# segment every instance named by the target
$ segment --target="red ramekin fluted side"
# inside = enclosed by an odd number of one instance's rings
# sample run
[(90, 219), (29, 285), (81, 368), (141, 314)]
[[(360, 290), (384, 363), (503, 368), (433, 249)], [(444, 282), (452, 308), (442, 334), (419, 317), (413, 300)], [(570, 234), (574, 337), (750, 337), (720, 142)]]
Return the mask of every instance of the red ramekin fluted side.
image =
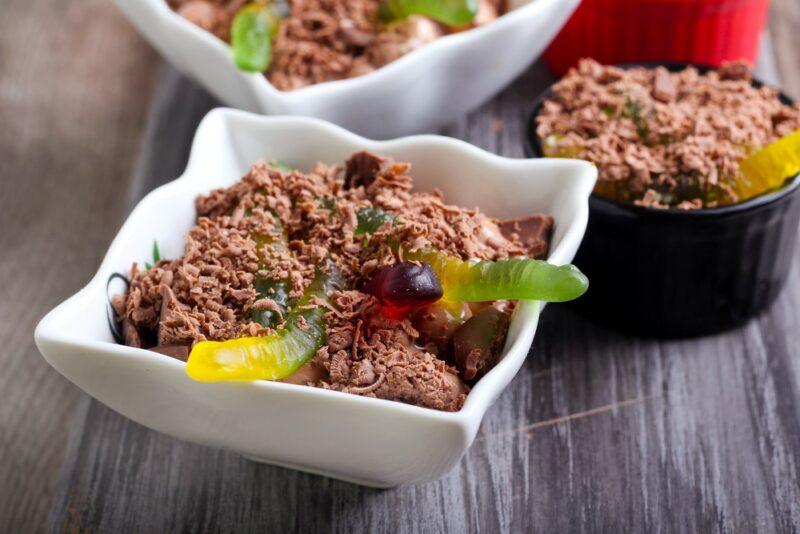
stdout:
[(756, 60), (760, 37), (766, 23), (769, 0), (584, 0), (573, 16), (545, 53), (546, 60), (557, 74), (562, 75), (582, 57), (591, 57), (605, 64), (654, 61), (661, 62), (687, 62), (716, 66), (724, 61), (744, 59), (752, 63)]

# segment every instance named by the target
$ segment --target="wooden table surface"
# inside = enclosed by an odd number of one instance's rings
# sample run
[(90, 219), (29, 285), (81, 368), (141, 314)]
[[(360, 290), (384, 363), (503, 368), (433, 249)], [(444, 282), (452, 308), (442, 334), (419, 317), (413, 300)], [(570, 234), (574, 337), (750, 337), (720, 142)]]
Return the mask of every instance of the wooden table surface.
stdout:
[[(44, 313), (88, 281), (129, 209), (145, 192), (182, 172), (192, 131), (205, 112), (217, 104), (205, 92), (164, 66), (109, 2), (99, 0), (3, 0), (0, 14), (0, 347), (0, 532), (81, 531), (120, 532), (210, 531), (547, 532), (648, 531), (659, 532), (800, 532), (800, 335), (800, 276), (795, 272), (772, 310), (738, 330), (705, 339), (663, 342), (626, 337), (598, 328), (558, 305), (547, 308), (528, 361), (488, 414), (472, 448), (451, 474), (434, 483), (377, 491), (249, 461), (236, 455), (175, 440), (132, 423), (89, 398), (47, 365), (33, 346), (32, 329)], [(500, 154), (521, 158), (522, 114), (550, 74), (537, 64), (511, 87), (472, 115), (443, 131)], [(780, 77), (787, 92), (800, 98), (800, 1), (774, 0), (770, 30)]]

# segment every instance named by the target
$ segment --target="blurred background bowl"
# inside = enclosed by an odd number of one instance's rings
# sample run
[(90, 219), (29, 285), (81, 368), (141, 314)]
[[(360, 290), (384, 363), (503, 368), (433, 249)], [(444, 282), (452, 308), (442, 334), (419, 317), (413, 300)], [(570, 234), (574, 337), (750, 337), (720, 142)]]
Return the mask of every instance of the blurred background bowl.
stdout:
[(234, 108), (269, 115), (297, 115), (321, 118), (365, 136), (382, 139), (429, 131), (456, 120), (483, 103), (509, 84), (541, 54), (575, 9), (581, 0), (510, 0), (508, 12), (492, 23), (467, 31), (444, 36), (411, 52), (381, 68), (362, 76), (317, 84), (291, 91), (279, 91), (260, 73), (243, 72), (235, 66), (229, 46), (218, 38), (188, 21), (170, 9), (164, 0), (116, 0), (117, 5), (145, 38), (180, 71), (196, 81), (223, 103)]
[[(765, 309), (774, 301), (786, 282), (794, 255), (800, 210), (800, 178), (796, 177), (780, 190), (729, 206), (696, 210), (668, 210), (647, 208), (616, 201), (594, 194), (590, 198), (589, 224), (583, 241), (575, 257), (575, 264), (591, 279), (588, 292), (570, 305), (597, 323), (631, 334), (667, 338), (691, 337), (719, 332), (742, 324)], [(527, 126), (526, 153), (533, 157), (545, 157), (536, 133), (536, 117), (552, 92), (549, 88), (536, 101)], [(683, 70), (688, 64), (664, 64), (670, 71)], [(790, 105), (792, 99), (781, 93), (781, 101)], [(644, 66), (650, 68), (659, 64), (622, 65), (622, 67)], [(710, 67), (694, 65), (703, 73)]]

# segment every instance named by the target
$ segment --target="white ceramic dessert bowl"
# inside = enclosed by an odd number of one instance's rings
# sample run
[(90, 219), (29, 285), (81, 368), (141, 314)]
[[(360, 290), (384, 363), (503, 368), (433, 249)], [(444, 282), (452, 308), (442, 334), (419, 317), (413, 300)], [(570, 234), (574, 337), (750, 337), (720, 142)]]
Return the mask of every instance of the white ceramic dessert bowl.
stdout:
[(278, 159), (304, 171), (317, 162), (342, 162), (353, 152), (366, 149), (411, 163), (416, 190), (442, 189), (447, 203), (478, 207), (491, 216), (505, 218), (539, 212), (552, 214), (556, 222), (549, 260), (560, 265), (572, 259), (583, 236), (588, 216), (588, 198), (597, 176), (594, 166), (578, 160), (518, 160), (499, 157), (457, 140), (436, 136), (417, 136), (388, 141), (371, 141), (316, 119), (292, 117), (264, 117), (229, 109), (211, 111), (199, 125), (185, 174), (150, 193), (134, 209), (112, 243), (96, 275), (87, 286), (46, 315), (35, 330), (37, 348), (55, 369), (99, 401), (140, 424), (182, 439), (231, 450), (255, 459), (372, 486), (386, 486), (434, 479), (446, 473), (459, 461), (473, 440), (485, 412), (516, 374), (528, 354), (538, 321), (539, 303), (521, 302), (513, 316), (504, 354), (498, 365), (475, 385), (460, 411), (452, 413), (310, 387), (272, 382), (200, 383), (187, 378), (184, 362), (147, 350), (114, 344), (107, 320), (106, 281), (113, 272), (127, 273), (132, 263), (149, 259), (153, 240), (158, 240), (162, 257), (180, 257), (183, 252), (183, 237), (195, 221), (194, 197), (236, 182), (255, 161)]
[(367, 75), (318, 84), (288, 92), (277, 90), (262, 74), (244, 72), (236, 68), (227, 44), (178, 15), (162, 0), (116, 0), (117, 4), (143, 36), (179, 70), (199, 83), (226, 105), (240, 109), (270, 115), (278, 114), (311, 116), (327, 120), (362, 135), (383, 139), (427, 131), (458, 119), (490, 98), (520, 74), (549, 44), (581, 0), (510, 0), (511, 10), (494, 22), (468, 31), (442, 37)]

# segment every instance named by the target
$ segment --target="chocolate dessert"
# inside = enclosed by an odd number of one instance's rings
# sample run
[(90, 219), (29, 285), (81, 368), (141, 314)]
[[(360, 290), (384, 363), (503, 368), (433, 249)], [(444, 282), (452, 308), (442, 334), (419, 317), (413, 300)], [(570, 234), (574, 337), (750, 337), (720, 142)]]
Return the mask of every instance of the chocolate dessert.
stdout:
[[(496, 19), (504, 10), (503, 0), (482, 0), (474, 3), (477, 9), (470, 23), (462, 25), (445, 24), (427, 16), (414, 14), (390, 21), (381, 20), (381, 0), (289, 0), (286, 16), (275, 22), (276, 28), (271, 47), (271, 59), (264, 74), (276, 88), (283, 90), (292, 90), (319, 83), (358, 76), (371, 72), (446, 34), (488, 23)], [(235, 17), (247, 4), (242, 0), (169, 0), (170, 6), (183, 17), (227, 42), (232, 40), (231, 28)]]
[[(782, 101), (777, 90), (753, 84), (748, 66), (743, 63), (729, 63), (703, 74), (693, 67), (672, 73), (663, 67), (626, 69), (601, 65), (587, 58), (554, 86), (536, 119), (536, 134), (546, 156), (582, 158), (595, 163), (600, 171), (595, 193), (614, 199), (652, 208), (698, 209), (732, 204), (769, 190), (762, 182), (775, 186), (768, 180), (760, 180), (757, 173), (744, 173), (740, 164), (760, 150), (800, 128), (800, 105), (788, 105)], [(787, 176), (779, 175), (778, 187)]]
[(515, 299), (568, 300), (585, 291), (586, 279), (572, 266), (557, 267), (536, 259), (546, 257), (554, 219), (538, 214), (507, 221), (497, 221), (478, 211), (446, 204), (440, 192), (413, 192), (409, 165), (367, 152), (354, 153), (342, 167), (319, 163), (307, 174), (269, 163), (256, 163), (240, 181), (196, 199), (197, 223), (187, 234), (182, 258), (160, 260), (145, 270), (133, 264), (127, 294), (113, 298), (123, 343), (186, 360), (188, 375), (200, 380), (279, 380), (451, 411), (460, 409), (471, 384), (492, 368), (502, 351)]

